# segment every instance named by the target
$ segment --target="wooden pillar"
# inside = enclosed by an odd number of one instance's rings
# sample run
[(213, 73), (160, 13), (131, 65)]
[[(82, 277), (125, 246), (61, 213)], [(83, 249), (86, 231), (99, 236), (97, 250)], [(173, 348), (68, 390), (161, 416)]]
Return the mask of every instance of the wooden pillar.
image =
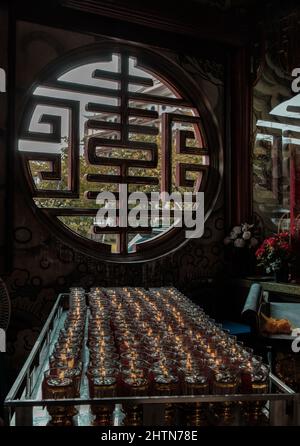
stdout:
[(229, 105), (227, 105), (227, 113), (230, 113), (230, 122), (227, 127), (227, 132), (231, 136), (227, 137), (228, 146), (228, 152), (227, 189), (228, 217), (227, 222), (230, 227), (250, 220), (252, 216), (252, 164), (251, 160), (252, 156), (252, 131), (251, 127), (252, 117), (252, 87), (250, 53), (246, 47), (235, 49), (231, 54), (228, 66), (227, 80), (228, 84), (227, 101), (229, 101)]

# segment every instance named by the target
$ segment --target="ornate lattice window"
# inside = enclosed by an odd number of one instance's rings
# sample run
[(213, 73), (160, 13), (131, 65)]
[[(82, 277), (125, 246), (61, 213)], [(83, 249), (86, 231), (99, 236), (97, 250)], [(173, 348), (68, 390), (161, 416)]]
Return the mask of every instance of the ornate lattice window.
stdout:
[(167, 227), (160, 223), (156, 228), (101, 228), (96, 224), (95, 217), (99, 208), (96, 204), (97, 194), (102, 191), (112, 191), (118, 200), (120, 184), (127, 184), (129, 193), (133, 191), (142, 191), (148, 194), (155, 191), (204, 191), (206, 218), (212, 209), (220, 187), (221, 173), (220, 156), (221, 144), (214, 117), (202, 92), (197, 85), (180, 66), (155, 52), (114, 44), (102, 46), (90, 46), (67, 56), (45, 69), (30, 90), (20, 125), (19, 140), (19, 150), (34, 206), (38, 208), (40, 215), (56, 234), (92, 254), (113, 261), (145, 260), (159, 256), (177, 248), (185, 242), (184, 231), (171, 225)]

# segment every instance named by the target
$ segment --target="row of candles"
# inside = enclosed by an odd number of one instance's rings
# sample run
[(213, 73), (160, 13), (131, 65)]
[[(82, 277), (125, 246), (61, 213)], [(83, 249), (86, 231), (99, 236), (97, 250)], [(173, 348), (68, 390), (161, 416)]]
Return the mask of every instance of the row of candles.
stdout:
[[(123, 396), (170, 395), (189, 395), (249, 393), (267, 393), (269, 369), (262, 362), (262, 358), (254, 355), (252, 349), (246, 348), (212, 319), (208, 317), (200, 307), (194, 304), (175, 288), (163, 288), (146, 290), (142, 288), (103, 288), (95, 287), (88, 292), (87, 308), (85, 291), (80, 288), (70, 289), (70, 306), (64, 326), (60, 333), (50, 360), (50, 368), (46, 371), (43, 386), (43, 397), (48, 398), (79, 397), (82, 372), (82, 356), (87, 313), (88, 311), (88, 332), (87, 343), (89, 355), (87, 374), (91, 398)], [(69, 418), (75, 414), (75, 409), (69, 411)], [(94, 414), (99, 416), (99, 412), (95, 406)], [(58, 425), (60, 418), (56, 416)]]
[[(84, 338), (87, 310), (85, 299), (85, 291), (80, 288), (70, 288), (70, 305), (64, 323), (63, 327), (60, 332), (49, 360), (49, 369), (45, 371), (42, 386), (42, 395), (44, 399), (52, 399), (79, 398), (82, 378), (84, 349)], [(77, 413), (75, 406), (49, 406), (48, 411), (52, 418), (48, 423), (55, 425), (73, 425), (73, 418)]]
[[(113, 394), (126, 395), (176, 395), (183, 394), (190, 395), (214, 393), (218, 394), (268, 392), (268, 367), (262, 363), (262, 358), (254, 355), (252, 349), (246, 348), (205, 314), (203, 310), (193, 303), (177, 290), (173, 288), (152, 289), (148, 291), (138, 288), (119, 288), (107, 289), (95, 288), (89, 295), (89, 305), (91, 313), (89, 324), (89, 346), (91, 358), (88, 370), (106, 379), (116, 379)], [(105, 383), (103, 379), (103, 394), (107, 395)]]

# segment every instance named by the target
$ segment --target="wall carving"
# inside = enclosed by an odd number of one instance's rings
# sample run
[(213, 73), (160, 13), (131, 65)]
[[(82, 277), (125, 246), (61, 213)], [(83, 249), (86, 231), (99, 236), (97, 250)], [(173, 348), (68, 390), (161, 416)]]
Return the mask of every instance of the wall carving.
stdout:
[[(11, 368), (13, 377), (15, 372), (22, 363), (44, 322), (58, 293), (67, 291), (69, 287), (76, 284), (88, 288), (96, 284), (107, 286), (132, 285), (141, 286), (156, 286), (172, 284), (196, 299), (201, 295), (201, 288), (205, 288), (207, 283), (222, 273), (223, 269), (224, 207), (223, 189), (208, 220), (203, 238), (190, 241), (178, 251), (151, 262), (130, 264), (119, 264), (102, 261), (79, 250), (50, 232), (37, 216), (25, 195), (19, 161), (16, 156), (16, 175), (15, 188), (13, 192), (14, 214), (12, 257), (13, 268), (5, 279), (12, 299), (12, 322), (8, 335)], [(96, 42), (94, 37), (53, 29), (21, 22), (18, 26), (17, 41), (17, 95), (16, 99), (17, 125), (20, 118), (19, 111), (22, 105), (26, 91), (40, 70), (57, 57), (72, 49)], [(193, 66), (193, 75), (206, 94), (217, 119), (222, 135), (224, 124), (224, 88), (220, 60), (204, 64), (205, 73), (196, 70), (194, 61), (181, 57), (182, 67), (190, 70)], [(168, 56), (178, 60), (178, 55), (168, 52)], [(220, 68), (216, 71), (217, 64)]]

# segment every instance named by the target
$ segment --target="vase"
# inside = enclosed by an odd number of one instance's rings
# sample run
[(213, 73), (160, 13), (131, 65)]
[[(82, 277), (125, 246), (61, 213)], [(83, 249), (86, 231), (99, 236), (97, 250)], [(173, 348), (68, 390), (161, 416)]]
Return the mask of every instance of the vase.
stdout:
[(289, 278), (289, 271), (288, 267), (284, 267), (286, 268), (281, 268), (281, 269), (274, 272), (274, 278), (275, 282), (278, 282), (287, 283)]

